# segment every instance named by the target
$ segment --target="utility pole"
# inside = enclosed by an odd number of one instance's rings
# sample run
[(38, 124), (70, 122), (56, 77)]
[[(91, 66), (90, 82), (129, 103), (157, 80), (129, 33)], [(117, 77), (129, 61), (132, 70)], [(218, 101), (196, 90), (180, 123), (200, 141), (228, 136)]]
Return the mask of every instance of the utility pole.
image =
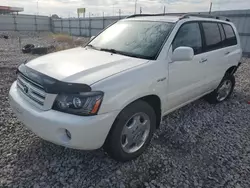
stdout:
[(142, 14), (142, 7), (140, 7), (140, 14)]
[(37, 0), (37, 15), (39, 15), (39, 0)]
[(136, 14), (137, 8), (137, 0), (135, 0), (135, 10), (134, 14)]
[(121, 17), (121, 9), (119, 9), (119, 20)]
[(164, 6), (164, 15), (166, 12), (166, 6)]
[(211, 1), (210, 5), (209, 14), (211, 14), (212, 10), (213, 3)]

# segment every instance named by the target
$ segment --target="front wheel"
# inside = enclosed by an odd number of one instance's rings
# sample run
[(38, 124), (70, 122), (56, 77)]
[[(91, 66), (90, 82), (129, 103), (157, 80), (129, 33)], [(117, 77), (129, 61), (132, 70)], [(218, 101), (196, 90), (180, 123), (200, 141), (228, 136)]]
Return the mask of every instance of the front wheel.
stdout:
[(235, 79), (234, 75), (230, 74), (226, 74), (222, 80), (220, 84), (217, 89), (205, 97), (206, 100), (210, 103), (214, 104), (219, 103), (224, 101), (230, 97), (234, 89), (235, 85)]
[(118, 161), (128, 161), (134, 159), (143, 153), (149, 144), (155, 130), (156, 126), (156, 116), (154, 111), (152, 107), (147, 103), (143, 101), (139, 100), (127, 106), (118, 116), (112, 127), (112, 128), (104, 145), (104, 148), (111, 157)]

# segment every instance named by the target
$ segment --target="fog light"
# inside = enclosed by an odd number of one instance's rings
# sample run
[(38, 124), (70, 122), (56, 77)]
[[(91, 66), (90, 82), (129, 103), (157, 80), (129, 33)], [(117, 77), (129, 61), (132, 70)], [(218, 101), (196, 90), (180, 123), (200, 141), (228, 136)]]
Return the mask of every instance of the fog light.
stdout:
[(66, 128), (65, 130), (66, 136), (67, 136), (70, 141), (71, 139), (71, 134)]

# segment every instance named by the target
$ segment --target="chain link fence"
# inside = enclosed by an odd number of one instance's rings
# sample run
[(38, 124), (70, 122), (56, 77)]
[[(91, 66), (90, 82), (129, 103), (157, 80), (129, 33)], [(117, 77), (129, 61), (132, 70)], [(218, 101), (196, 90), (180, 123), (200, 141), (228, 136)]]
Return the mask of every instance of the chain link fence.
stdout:
[(0, 31), (49, 31), (53, 28), (51, 28), (52, 24), (50, 17), (46, 16), (26, 15), (0, 15)]
[[(95, 36), (105, 28), (109, 25), (125, 17), (126, 16), (95, 17), (83, 18), (53, 19), (49, 17), (45, 16), (25, 15), (0, 15), (0, 31), (51, 31), (55, 33), (63, 33), (76, 36), (81, 36), (88, 37)], [(243, 48), (244, 56), (250, 57), (250, 10), (237, 10), (233, 11), (216, 11), (211, 14), (228, 17), (236, 26), (240, 35), (242, 48)]]

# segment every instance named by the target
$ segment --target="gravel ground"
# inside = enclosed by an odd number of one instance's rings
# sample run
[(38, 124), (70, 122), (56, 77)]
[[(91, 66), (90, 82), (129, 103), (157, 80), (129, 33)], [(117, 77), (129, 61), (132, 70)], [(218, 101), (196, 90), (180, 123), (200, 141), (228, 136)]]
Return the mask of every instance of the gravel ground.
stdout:
[(250, 105), (246, 102), (250, 100), (250, 59), (242, 59), (243, 64), (239, 69), (236, 75), (236, 88), (230, 100), (218, 105), (210, 105), (201, 99), (183, 108), (172, 113), (165, 118), (160, 130), (158, 130), (148, 150), (140, 157), (132, 162), (124, 163), (119, 163), (112, 160), (101, 150), (89, 152), (69, 149), (46, 142), (36, 136), (22, 125), (15, 116), (9, 106), (7, 96), (11, 84), (15, 79), (15, 68), (26, 59), (30, 60), (38, 56), (20, 54), (17, 36), (22, 35), (22, 43), (31, 42), (37, 44), (51, 44), (51, 40), (46, 37), (49, 33), (12, 33), (12, 38), (7, 40), (0, 39), (0, 125), (0, 187), (95, 187), (142, 188), (168, 188), (172, 187), (181, 188), (220, 188), (250, 188)]

